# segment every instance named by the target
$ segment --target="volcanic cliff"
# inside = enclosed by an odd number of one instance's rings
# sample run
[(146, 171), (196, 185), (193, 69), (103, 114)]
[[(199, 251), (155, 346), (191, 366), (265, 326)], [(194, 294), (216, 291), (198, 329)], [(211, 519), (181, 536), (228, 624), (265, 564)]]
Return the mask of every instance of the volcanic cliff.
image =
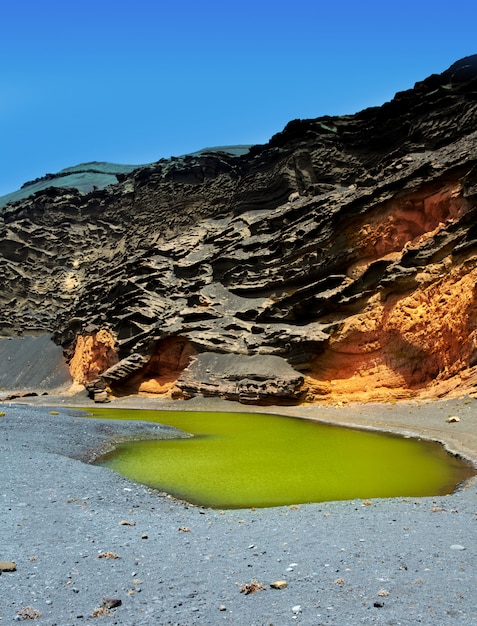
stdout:
[(353, 115), (292, 121), (266, 144), (242, 150), (210, 150), (133, 169), (98, 170), (107, 177), (105, 185), (64, 187), (57, 182), (0, 208), (0, 265), (2, 278), (1, 336), (51, 333), (62, 347), (74, 380), (98, 391), (105, 388), (117, 394), (145, 392), (189, 398), (195, 395), (217, 396), (249, 403), (355, 400), (442, 396), (477, 389), (477, 55), (460, 60), (440, 75), (433, 75), (383, 105)]

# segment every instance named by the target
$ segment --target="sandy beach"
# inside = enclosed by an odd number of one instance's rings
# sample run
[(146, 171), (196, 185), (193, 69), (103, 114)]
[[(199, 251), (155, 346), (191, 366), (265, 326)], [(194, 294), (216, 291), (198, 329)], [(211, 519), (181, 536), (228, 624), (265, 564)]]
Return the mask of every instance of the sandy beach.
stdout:
[[(0, 561), (15, 561), (15, 571), (2, 571), (0, 578), (0, 620), (5, 621), (32, 619), (45, 626), (66, 626), (104, 619), (106, 623), (134, 626), (146, 624), (329, 625), (380, 624), (477, 625), (475, 598), (477, 575), (475, 571), (477, 486), (474, 478), (452, 495), (433, 498), (404, 498), (344, 501), (262, 509), (216, 510), (192, 506), (129, 480), (105, 468), (81, 462), (100, 447), (130, 436), (171, 436), (171, 430), (154, 424), (80, 419), (73, 406), (90, 403), (82, 394), (75, 396), (25, 398), (26, 404), (3, 403), (0, 421), (2, 471), (0, 528), (2, 537)], [(268, 407), (266, 411), (421, 435), (444, 442), (449, 449), (476, 460), (475, 400), (465, 399), (442, 402), (334, 407)], [(124, 398), (107, 405), (166, 408), (164, 401), (139, 398)], [(219, 401), (199, 400), (179, 404), (186, 410), (225, 408)], [(269, 585), (284, 580), (287, 587), (277, 590)], [(459, 416), (460, 422), (446, 423), (448, 415)], [(245, 406), (227, 404), (228, 410), (244, 410)], [(256, 593), (245, 593), (256, 585)]]

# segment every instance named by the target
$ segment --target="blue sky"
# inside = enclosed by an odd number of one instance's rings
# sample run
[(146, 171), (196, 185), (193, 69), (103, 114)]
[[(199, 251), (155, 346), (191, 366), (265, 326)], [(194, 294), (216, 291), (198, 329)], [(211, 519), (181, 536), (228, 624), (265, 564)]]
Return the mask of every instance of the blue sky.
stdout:
[(16, 190), (26, 181), (79, 163), (96, 160), (130, 164), (145, 163), (215, 145), (264, 143), (292, 119), (352, 113), (385, 102), (431, 73), (439, 73), (460, 58), (477, 52), (477, 4), (474, 0), (377, 2), (373, 1), (269, 0), (242, 1), (86, 0), (71, 2), (64, 0), (4, 0), (0, 8), (0, 196)]

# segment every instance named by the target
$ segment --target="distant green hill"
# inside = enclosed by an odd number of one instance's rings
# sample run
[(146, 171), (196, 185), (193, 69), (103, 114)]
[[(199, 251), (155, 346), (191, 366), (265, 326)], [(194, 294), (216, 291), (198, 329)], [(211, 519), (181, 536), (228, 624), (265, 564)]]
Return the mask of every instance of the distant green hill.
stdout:
[[(48, 174), (33, 181), (25, 183), (19, 190), (0, 197), (0, 208), (11, 202), (15, 202), (26, 198), (49, 187), (66, 188), (74, 188), (84, 193), (88, 193), (95, 188), (101, 189), (117, 183), (117, 174), (125, 174), (149, 164), (127, 165), (93, 161), (66, 168), (54, 174)], [(251, 146), (247, 145), (237, 145), (235, 146), (222, 146), (203, 149), (190, 154), (190, 156), (198, 156), (210, 152), (223, 152), (235, 156), (239, 156), (247, 153)]]

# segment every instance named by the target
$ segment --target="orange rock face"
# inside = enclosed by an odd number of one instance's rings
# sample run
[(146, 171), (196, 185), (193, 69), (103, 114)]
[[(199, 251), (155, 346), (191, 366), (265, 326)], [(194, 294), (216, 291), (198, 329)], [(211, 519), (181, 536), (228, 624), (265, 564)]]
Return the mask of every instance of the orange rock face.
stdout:
[(72, 378), (76, 383), (85, 384), (97, 378), (100, 374), (113, 365), (118, 362), (118, 358), (115, 346), (115, 339), (111, 332), (104, 329), (92, 334), (83, 336), (78, 336), (73, 357), (69, 363), (69, 367)]
[(384, 303), (374, 297), (363, 312), (345, 320), (341, 328), (332, 338), (327, 349), (316, 358), (308, 382), (315, 394), (347, 397), (348, 399), (367, 400), (406, 397), (413, 395), (439, 395), (461, 387), (463, 380), (459, 377), (450, 382), (457, 375), (473, 366), (477, 346), (476, 329), (477, 308), (475, 288), (477, 277), (477, 267), (466, 273), (461, 265), (453, 269), (449, 275), (402, 298), (394, 297)]
[[(339, 329), (333, 334), (324, 352), (315, 358), (307, 382), (313, 399), (322, 398), (366, 401), (408, 397), (417, 395), (431, 397), (464, 391), (474, 381), (473, 368), (477, 353), (477, 304), (476, 300), (477, 258), (455, 259), (449, 254), (436, 263), (427, 265), (415, 277), (418, 287), (403, 294), (378, 292), (372, 295), (362, 309), (344, 318)], [(384, 209), (380, 219), (363, 226), (358, 232), (362, 248), (370, 261), (350, 269), (354, 278), (372, 261), (393, 254), (393, 260), (398, 260), (402, 252), (412, 246), (419, 247), (423, 242), (460, 216), (465, 209), (465, 202), (460, 195), (460, 185), (440, 189), (428, 195), (421, 191), (417, 196), (405, 199), (396, 206), (391, 203)]]
[(399, 199), (386, 202), (371, 213), (364, 224), (354, 223), (348, 231), (348, 239), (351, 246), (357, 250), (360, 258), (349, 270), (350, 278), (357, 279), (373, 261), (386, 258), (395, 258), (406, 246), (422, 244), (428, 238), (434, 235), (461, 216), (466, 208), (466, 202), (462, 195), (461, 182), (440, 186), (425, 186), (419, 191)]

